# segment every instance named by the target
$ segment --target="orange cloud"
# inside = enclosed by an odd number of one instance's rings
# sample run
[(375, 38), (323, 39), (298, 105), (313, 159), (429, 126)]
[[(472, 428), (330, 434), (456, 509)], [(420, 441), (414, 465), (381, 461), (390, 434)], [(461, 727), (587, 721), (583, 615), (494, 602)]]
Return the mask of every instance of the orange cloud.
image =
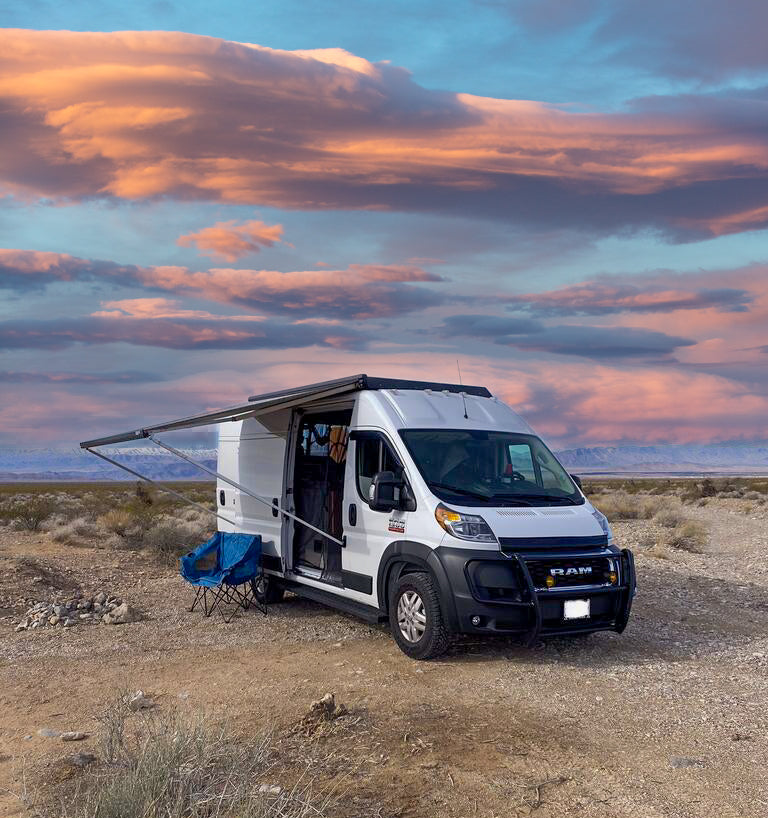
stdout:
[[(597, 226), (652, 223), (674, 229), (714, 233), (763, 226), (768, 220), (768, 147), (762, 103), (743, 97), (726, 106), (715, 97), (646, 100), (621, 113), (586, 113), (533, 101), (494, 99), (420, 89), (403, 69), (368, 61), (338, 49), (289, 52), (176, 32), (126, 32), (92, 33), (9, 30), (4, 33), (0, 80), (6, 138), (0, 164), (0, 189), (17, 195), (54, 197), (110, 196), (132, 199), (162, 195), (306, 209), (369, 208), (465, 211), (470, 214)], [(243, 246), (203, 230), (197, 245), (228, 258), (243, 253)]]
[(188, 247), (194, 245), (201, 251), (201, 255), (206, 255), (214, 258), (218, 257), (230, 262), (234, 262), (248, 254), (257, 253), (264, 247), (270, 247), (282, 242), (283, 225), (268, 225), (261, 221), (251, 221), (238, 225), (235, 220), (225, 222), (219, 222), (198, 232), (184, 235), (177, 240), (178, 245)]

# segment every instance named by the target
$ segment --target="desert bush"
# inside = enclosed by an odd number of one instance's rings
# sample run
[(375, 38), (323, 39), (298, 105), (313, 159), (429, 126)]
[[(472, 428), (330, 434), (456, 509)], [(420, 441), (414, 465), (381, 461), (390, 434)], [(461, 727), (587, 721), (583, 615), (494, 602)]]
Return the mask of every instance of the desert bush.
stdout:
[(630, 495), (623, 491), (618, 491), (611, 494), (607, 494), (600, 497), (598, 502), (599, 508), (610, 521), (615, 521), (641, 519), (649, 519), (660, 509), (660, 501), (656, 499), (643, 499), (636, 495)]
[(671, 530), (665, 538), (664, 543), (670, 547), (694, 553), (701, 553), (708, 540), (708, 534), (706, 528), (697, 521), (688, 520), (681, 523)]
[(123, 703), (118, 703), (102, 720), (102, 743), (104, 763), (86, 773), (49, 815), (67, 818), (221, 818), (323, 818), (330, 798), (314, 794), (308, 782), (286, 789), (275, 787), (274, 776), (265, 779), (274, 764), (270, 733), (266, 731), (254, 739), (243, 740), (233, 735), (224, 727), (208, 725), (200, 718), (171, 715), (129, 716)]
[(93, 520), (86, 518), (75, 518), (75, 519), (58, 526), (51, 530), (51, 537), (56, 541), (68, 545), (72, 545), (81, 543), (85, 540), (93, 540), (102, 536), (103, 531)]
[(56, 506), (52, 498), (48, 496), (39, 496), (17, 502), (10, 507), (10, 515), (15, 526), (20, 529), (30, 531), (38, 531), (45, 520), (55, 512)]
[(175, 564), (178, 557), (188, 552), (207, 538), (207, 531), (200, 526), (193, 523), (181, 521), (173, 517), (166, 516), (161, 518), (154, 526), (145, 532), (143, 539), (143, 545), (154, 553), (164, 562), (171, 564)]
[(687, 519), (682, 509), (678, 507), (673, 506), (662, 509), (656, 513), (653, 519), (658, 524), (665, 528), (673, 528), (681, 524)]
[(99, 521), (107, 532), (124, 537), (136, 524), (136, 517), (127, 508), (117, 508), (108, 512), (101, 517)]

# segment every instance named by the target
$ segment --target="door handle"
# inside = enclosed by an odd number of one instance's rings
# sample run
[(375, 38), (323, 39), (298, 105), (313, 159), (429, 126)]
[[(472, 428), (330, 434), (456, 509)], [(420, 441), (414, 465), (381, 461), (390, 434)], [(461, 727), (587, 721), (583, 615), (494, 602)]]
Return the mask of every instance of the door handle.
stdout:
[(355, 526), (357, 522), (357, 511), (356, 504), (350, 503), (348, 511), (348, 517), (350, 526)]

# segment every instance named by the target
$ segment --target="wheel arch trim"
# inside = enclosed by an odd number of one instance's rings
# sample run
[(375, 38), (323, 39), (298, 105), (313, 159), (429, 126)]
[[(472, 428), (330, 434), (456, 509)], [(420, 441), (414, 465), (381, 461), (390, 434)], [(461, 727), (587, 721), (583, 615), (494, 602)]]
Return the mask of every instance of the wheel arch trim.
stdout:
[(447, 574), (434, 550), (421, 542), (409, 540), (397, 540), (389, 544), (385, 550), (380, 561), (377, 578), (377, 589), (379, 608), (388, 614), (389, 602), (388, 590), (391, 580), (397, 580), (402, 572), (402, 568), (410, 564), (420, 567), (431, 574), (436, 582), (444, 618), (449, 627), (454, 631), (458, 626), (458, 617), (453, 596), (453, 590)]

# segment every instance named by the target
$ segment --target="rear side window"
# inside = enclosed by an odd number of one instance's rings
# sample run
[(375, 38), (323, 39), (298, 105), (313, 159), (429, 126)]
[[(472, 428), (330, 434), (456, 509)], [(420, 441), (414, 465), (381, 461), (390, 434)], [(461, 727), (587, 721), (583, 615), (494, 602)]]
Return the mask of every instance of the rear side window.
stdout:
[(369, 502), (369, 493), (374, 475), (380, 471), (391, 471), (398, 475), (402, 474), (403, 468), (386, 440), (379, 435), (368, 435), (356, 439), (356, 475), (358, 492), (365, 502)]

